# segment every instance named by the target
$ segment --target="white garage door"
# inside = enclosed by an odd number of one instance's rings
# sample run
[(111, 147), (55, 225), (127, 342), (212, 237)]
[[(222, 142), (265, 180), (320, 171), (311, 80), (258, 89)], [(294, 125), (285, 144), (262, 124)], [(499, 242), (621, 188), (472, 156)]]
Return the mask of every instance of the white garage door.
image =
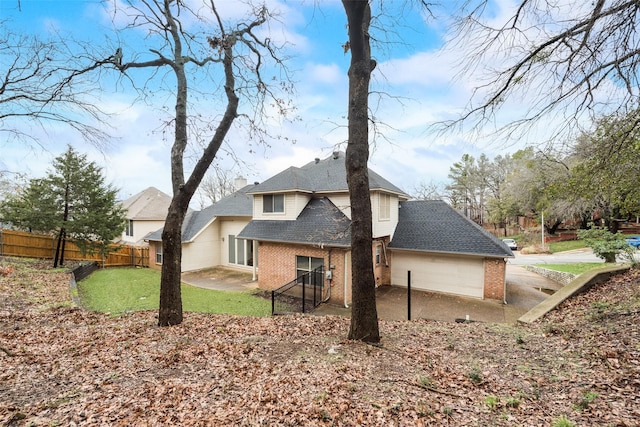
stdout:
[(393, 251), (391, 261), (391, 280), (393, 285), (407, 287), (407, 272), (411, 270), (411, 289), (417, 289), (483, 298), (484, 268), (482, 259), (467, 257), (456, 257), (438, 256), (418, 253)]

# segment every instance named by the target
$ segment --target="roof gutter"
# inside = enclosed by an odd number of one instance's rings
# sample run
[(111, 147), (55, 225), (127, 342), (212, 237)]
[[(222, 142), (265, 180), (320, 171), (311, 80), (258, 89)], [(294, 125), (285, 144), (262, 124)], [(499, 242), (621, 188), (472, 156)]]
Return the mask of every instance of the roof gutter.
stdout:
[(457, 255), (472, 256), (477, 257), (479, 256), (487, 258), (503, 259), (508, 258), (515, 258), (515, 256), (506, 254), (502, 255), (495, 254), (491, 254), (467, 252), (441, 251), (428, 250), (414, 249), (394, 247), (387, 245), (388, 249), (393, 251), (394, 250), (412, 252), (449, 255)]

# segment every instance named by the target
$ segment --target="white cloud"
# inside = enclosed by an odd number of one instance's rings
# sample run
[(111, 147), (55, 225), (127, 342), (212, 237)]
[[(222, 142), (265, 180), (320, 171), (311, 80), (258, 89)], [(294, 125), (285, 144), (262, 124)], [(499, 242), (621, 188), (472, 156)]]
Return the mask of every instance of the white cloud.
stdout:
[(339, 84), (345, 80), (345, 76), (344, 71), (339, 68), (336, 64), (314, 64), (306, 66), (307, 69), (305, 73), (309, 81), (314, 83), (316, 86), (320, 84), (333, 85)]

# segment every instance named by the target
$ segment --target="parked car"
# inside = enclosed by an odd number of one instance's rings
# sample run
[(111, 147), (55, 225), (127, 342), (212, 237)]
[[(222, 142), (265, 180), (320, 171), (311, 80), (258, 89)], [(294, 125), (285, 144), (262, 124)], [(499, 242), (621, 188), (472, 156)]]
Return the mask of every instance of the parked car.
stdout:
[(630, 236), (624, 239), (630, 245), (636, 248), (640, 248), (640, 236)]
[(513, 239), (502, 239), (503, 242), (512, 250), (516, 250), (518, 249), (517, 242)]

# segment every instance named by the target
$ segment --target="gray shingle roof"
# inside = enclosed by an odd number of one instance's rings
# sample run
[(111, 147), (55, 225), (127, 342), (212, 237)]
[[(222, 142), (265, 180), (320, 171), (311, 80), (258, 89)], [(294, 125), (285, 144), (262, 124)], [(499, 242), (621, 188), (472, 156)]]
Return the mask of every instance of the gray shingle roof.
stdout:
[(126, 218), (134, 220), (164, 220), (167, 214), (168, 208), (171, 202), (172, 197), (154, 187), (150, 187), (124, 200), (121, 204), (127, 211)]
[(351, 238), (350, 229), (350, 220), (326, 197), (312, 198), (302, 211), (296, 220), (253, 220), (238, 234), (237, 238), (251, 239), (265, 241), (295, 243), (321, 245), (337, 247), (349, 247)]
[[(252, 184), (246, 186), (239, 190), (200, 211), (191, 211), (187, 213), (182, 228), (182, 242), (189, 242), (194, 238), (217, 217), (230, 216), (240, 216), (251, 217), (253, 213), (253, 197), (247, 193), (257, 185)], [(162, 228), (146, 236), (144, 240), (157, 241), (161, 241)]]
[(445, 253), (481, 255), (491, 257), (513, 257), (512, 251), (498, 239), (441, 200), (432, 201), (405, 201), (400, 203), (399, 220), (389, 248)]
[[(290, 191), (313, 192), (319, 193), (343, 191), (349, 191), (346, 179), (345, 156), (344, 152), (337, 152), (326, 159), (311, 162), (300, 168), (291, 167), (279, 173), (256, 186), (250, 193), (254, 194)], [(369, 177), (370, 189), (384, 190), (408, 197), (402, 190), (385, 179), (374, 171), (369, 169)]]

